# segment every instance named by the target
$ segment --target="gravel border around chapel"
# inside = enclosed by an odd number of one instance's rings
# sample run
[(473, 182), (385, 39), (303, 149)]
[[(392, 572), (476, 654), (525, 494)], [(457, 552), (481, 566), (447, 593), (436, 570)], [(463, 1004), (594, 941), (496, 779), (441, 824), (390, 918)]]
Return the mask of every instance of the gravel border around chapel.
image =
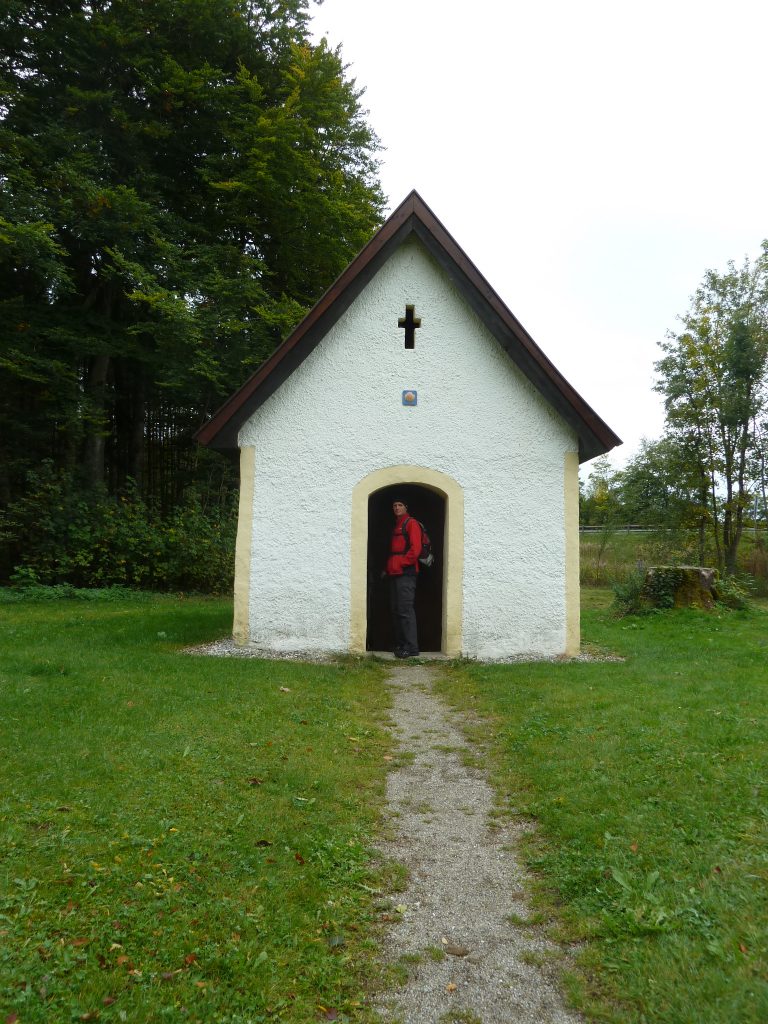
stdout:
[[(180, 653), (201, 656), (245, 658), (254, 658), (266, 660), (285, 660), (324, 664), (336, 662), (340, 657), (349, 657), (343, 654), (319, 654), (315, 652), (300, 651), (288, 652), (265, 649), (251, 644), (239, 645), (230, 636), (209, 643), (183, 648)], [(609, 652), (589, 647), (576, 656), (533, 657), (528, 655), (493, 660), (483, 659), (484, 664), (506, 664), (542, 662), (555, 664), (573, 662), (623, 662), (624, 658)], [(434, 660), (447, 660), (442, 656), (432, 657), (428, 654), (413, 660), (417, 663)], [(386, 652), (371, 652), (364, 657), (382, 657), (387, 660), (393, 657)]]

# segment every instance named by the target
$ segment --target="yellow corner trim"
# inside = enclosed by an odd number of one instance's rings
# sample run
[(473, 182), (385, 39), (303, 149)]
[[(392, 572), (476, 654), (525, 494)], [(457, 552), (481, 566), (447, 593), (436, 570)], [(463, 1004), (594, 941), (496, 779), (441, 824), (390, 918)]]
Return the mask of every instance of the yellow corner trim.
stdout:
[(577, 452), (566, 452), (564, 463), (564, 516), (565, 538), (565, 595), (566, 617), (566, 645), (565, 654), (570, 657), (578, 655), (580, 650), (580, 589), (579, 566), (579, 460)]

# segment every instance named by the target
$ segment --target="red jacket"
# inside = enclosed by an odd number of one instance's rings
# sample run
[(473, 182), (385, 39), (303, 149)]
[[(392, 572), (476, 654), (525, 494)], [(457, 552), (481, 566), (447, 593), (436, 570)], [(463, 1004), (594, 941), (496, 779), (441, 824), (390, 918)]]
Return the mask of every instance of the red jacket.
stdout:
[[(419, 565), (418, 561), (422, 548), (421, 528), (415, 519), (406, 514), (398, 518), (392, 532), (390, 544), (390, 554), (387, 561), (386, 571), (389, 576), (410, 575), (419, 573)], [(406, 527), (410, 544), (403, 535), (403, 522), (409, 520)]]

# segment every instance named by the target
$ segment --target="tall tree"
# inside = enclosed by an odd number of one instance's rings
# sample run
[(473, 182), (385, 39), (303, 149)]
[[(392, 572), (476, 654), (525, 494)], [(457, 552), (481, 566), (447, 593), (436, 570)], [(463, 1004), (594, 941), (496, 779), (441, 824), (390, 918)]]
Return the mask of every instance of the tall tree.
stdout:
[(768, 275), (764, 261), (753, 266), (748, 261), (740, 269), (731, 264), (723, 275), (710, 270), (693, 298), (691, 309), (682, 319), (684, 329), (661, 345), (665, 356), (657, 363), (658, 389), (664, 397), (668, 432), (689, 454), (698, 485), (700, 502), (708, 507), (713, 527), (718, 563), (727, 573), (735, 573), (737, 554), (751, 492), (750, 465), (756, 450), (755, 423), (765, 406), (768, 363)]
[(705, 564), (710, 515), (706, 480), (703, 489), (695, 451), (687, 447), (685, 438), (668, 434), (657, 441), (643, 440), (639, 451), (616, 476), (618, 496), (625, 521), (670, 530), (695, 528), (698, 533), (698, 550), (699, 564)]
[(617, 486), (618, 475), (611, 465), (609, 457), (604, 455), (594, 460), (590, 467), (589, 476), (584, 489), (580, 491), (580, 520), (583, 525), (615, 525), (622, 517)]
[(157, 454), (186, 447), (193, 429), (258, 365), (364, 243), (381, 220), (383, 199), (377, 180), (376, 141), (337, 51), (309, 43), (305, 0), (10, 0), (0, 18), (0, 375), (4, 399), (0, 422), (0, 503), (18, 493), (26, 469), (46, 456), (80, 474), (85, 485), (121, 486), (127, 476), (144, 477), (144, 492), (173, 499), (184, 481), (178, 465)]

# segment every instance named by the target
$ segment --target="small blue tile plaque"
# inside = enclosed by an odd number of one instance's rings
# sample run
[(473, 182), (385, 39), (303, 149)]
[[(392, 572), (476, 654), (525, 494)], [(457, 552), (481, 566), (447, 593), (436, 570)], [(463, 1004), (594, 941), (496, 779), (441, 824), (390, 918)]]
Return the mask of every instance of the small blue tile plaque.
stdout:
[(405, 406), (417, 406), (417, 391), (412, 389), (402, 391), (402, 404)]

